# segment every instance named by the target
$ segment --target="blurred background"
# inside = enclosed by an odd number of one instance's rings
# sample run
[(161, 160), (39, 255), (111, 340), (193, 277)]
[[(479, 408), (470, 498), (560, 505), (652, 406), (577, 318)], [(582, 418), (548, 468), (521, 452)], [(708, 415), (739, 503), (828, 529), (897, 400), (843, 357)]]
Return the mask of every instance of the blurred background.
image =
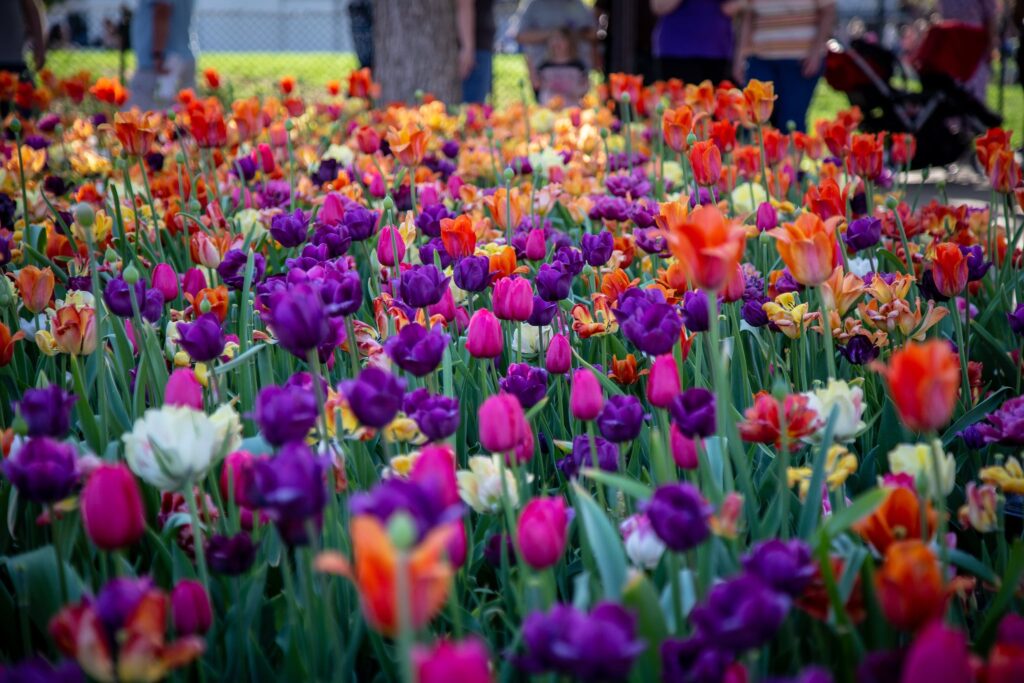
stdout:
[[(196, 0), (191, 37), (199, 69), (216, 68), (238, 95), (260, 94), (275, 91), (278, 78), (294, 76), (300, 90), (320, 90), (329, 79), (340, 79), (359, 66), (357, 54), (360, 25), (372, 11), (373, 0)], [(45, 0), (48, 49), (47, 66), (61, 76), (87, 69), (94, 75), (121, 76), (123, 81), (134, 71), (128, 26), (138, 0)], [(866, 34), (895, 51), (936, 12), (935, 0), (838, 0), (837, 38), (843, 42)], [(634, 57), (649, 41), (641, 10), (648, 0), (583, 0), (594, 12), (599, 38), (604, 39), (610, 27), (618, 36), (614, 46), (608, 40), (598, 44), (606, 68), (611, 70), (637, 68)], [(523, 86), (528, 72), (515, 37), (519, 10), (526, 0), (493, 0), (495, 31), (492, 101), (497, 107), (521, 97), (532, 98), (531, 88)], [(1008, 125), (1018, 128), (1022, 101), (1013, 54), (1017, 40), (1011, 18), (1012, 6), (999, 4), (999, 44), (989, 87), (989, 105), (1008, 116)], [(822, 79), (811, 104), (810, 121), (829, 116), (849, 104), (844, 96), (835, 92)], [(598, 70), (592, 79), (602, 78)]]

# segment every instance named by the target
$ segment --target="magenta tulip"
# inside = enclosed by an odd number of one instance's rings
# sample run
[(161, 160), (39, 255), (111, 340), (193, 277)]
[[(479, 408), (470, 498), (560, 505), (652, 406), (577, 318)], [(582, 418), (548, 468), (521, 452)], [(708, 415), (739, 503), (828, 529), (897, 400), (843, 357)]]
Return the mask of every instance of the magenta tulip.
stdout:
[(568, 520), (564, 500), (560, 497), (538, 497), (528, 502), (521, 513), (517, 528), (517, 538), (523, 560), (532, 567), (539, 570), (555, 565), (563, 553), (566, 542)]
[(137, 483), (131, 471), (124, 464), (112, 465), (103, 464), (93, 471), (81, 493), (79, 504), (86, 533), (95, 545), (103, 550), (116, 550), (132, 545), (144, 535), (146, 526), (143, 506)]

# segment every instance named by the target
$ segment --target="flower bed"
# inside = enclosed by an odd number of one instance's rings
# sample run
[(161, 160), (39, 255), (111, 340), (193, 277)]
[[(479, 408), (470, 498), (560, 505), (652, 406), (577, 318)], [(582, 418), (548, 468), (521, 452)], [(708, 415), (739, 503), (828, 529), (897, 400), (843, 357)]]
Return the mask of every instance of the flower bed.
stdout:
[(994, 190), (987, 208), (917, 203), (906, 190), (914, 138), (858, 134), (858, 111), (819, 124), (812, 135), (767, 126), (775, 98), (771, 84), (682, 86), (619, 75), (577, 108), (449, 107), (428, 97), (414, 107), (376, 103), (370, 73), (360, 70), (315, 101), (300, 99), (285, 78), (276, 97), (230, 101), (212, 72), (202, 93), (184, 92), (166, 113), (118, 112), (127, 95), (115, 80), (43, 75), (37, 87), (0, 77), (6, 139), (0, 182), (0, 410), (5, 527), (0, 572), (1, 680), (304, 680), (503, 681), (524, 679), (602, 681), (1012, 681), (1024, 676), (1021, 420), (1021, 174), (1005, 132), (992, 129), (976, 145)]

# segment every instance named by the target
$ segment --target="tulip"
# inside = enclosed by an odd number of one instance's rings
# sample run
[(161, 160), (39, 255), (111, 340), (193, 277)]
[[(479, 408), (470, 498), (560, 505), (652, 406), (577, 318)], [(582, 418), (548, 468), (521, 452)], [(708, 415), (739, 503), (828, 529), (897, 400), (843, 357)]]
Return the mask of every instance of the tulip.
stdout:
[(285, 213), (274, 216), (271, 222), (270, 234), (280, 245), (286, 248), (297, 247), (306, 241), (309, 224), (309, 217), (300, 209), (296, 209), (292, 214)]
[(708, 187), (717, 184), (722, 172), (722, 165), (721, 152), (712, 140), (703, 140), (695, 143), (691, 148), (688, 155), (695, 181), (699, 186)]
[(384, 266), (393, 267), (404, 259), (406, 248), (405, 242), (396, 226), (386, 226), (378, 234), (377, 250), (376, 250), (378, 262)]
[(233, 536), (213, 535), (207, 540), (206, 551), (207, 558), (211, 571), (228, 576), (238, 576), (245, 573), (251, 566), (255, 559), (256, 549), (249, 535), (243, 531)]
[(540, 497), (530, 500), (522, 510), (517, 526), (517, 538), (522, 559), (530, 566), (538, 571), (556, 565), (565, 548), (568, 522), (564, 499), (560, 497)]
[(893, 353), (887, 366), (876, 362), (873, 367), (884, 377), (900, 418), (909, 429), (920, 432), (936, 430), (948, 423), (955, 408), (961, 384), (960, 364), (947, 342), (939, 340), (932, 340), (923, 343), (909, 342), (901, 349)]
[(675, 397), (669, 407), (672, 418), (682, 434), (691, 438), (699, 437), (705, 438), (715, 434), (716, 425), (715, 406), (716, 398), (709, 390), (698, 387), (694, 387), (686, 390)]
[(466, 347), (472, 357), (479, 358), (496, 358), (501, 355), (503, 348), (503, 339), (500, 322), (494, 314), (484, 308), (475, 312), (469, 323), (467, 334)]
[(187, 406), (196, 410), (203, 410), (203, 391), (202, 386), (196, 378), (195, 373), (191, 368), (177, 368), (170, 376), (165, 387), (164, 400), (165, 405)]
[(402, 406), (402, 401), (405, 394), (406, 381), (387, 371), (373, 365), (362, 370), (357, 379), (344, 381), (339, 387), (352, 411), (361, 424), (378, 429), (390, 423)]
[(103, 464), (91, 473), (82, 491), (79, 501), (84, 529), (89, 538), (98, 548), (108, 551), (125, 548), (139, 541), (145, 533), (145, 514), (138, 485), (130, 470), (123, 464), (111, 465)]
[(957, 244), (945, 242), (937, 246), (931, 270), (935, 287), (939, 293), (946, 297), (953, 297), (959, 295), (967, 286), (969, 275), (969, 260)]
[(656, 488), (646, 511), (654, 530), (667, 547), (676, 552), (684, 552), (692, 549), (704, 541), (710, 534), (708, 523), (711, 516), (712, 509), (692, 484), (686, 483), (664, 484)]
[(437, 328), (428, 329), (417, 322), (406, 325), (395, 335), (389, 338), (385, 344), (385, 350), (390, 358), (402, 369), (418, 377), (423, 377), (433, 372), (441, 362), (444, 352), (448, 345), (449, 337)]
[(655, 220), (666, 238), (669, 247), (686, 277), (694, 286), (709, 290), (720, 290), (733, 275), (744, 251), (746, 234), (743, 227), (728, 218), (715, 206), (701, 206), (689, 212), (681, 202), (662, 204), (661, 213)]
[(775, 238), (779, 254), (797, 282), (806, 286), (816, 286), (826, 281), (833, 272), (837, 248), (835, 230), (838, 218), (823, 221), (818, 215), (808, 212), (801, 213), (795, 222), (787, 223), (767, 233)]
[(12, 335), (9, 328), (3, 323), (0, 323), (0, 367), (4, 367), (12, 362), (14, 350), (14, 344), (24, 338), (24, 331), (19, 331)]
[(28, 440), (10, 457), (0, 463), (0, 468), (18, 491), (23, 499), (43, 504), (55, 503), (69, 496), (78, 479), (76, 468), (76, 452), (74, 446), (46, 437), (38, 436)]
[(751, 79), (743, 91), (744, 98), (747, 104), (751, 118), (756, 124), (762, 125), (770, 122), (776, 96), (774, 92), (774, 86), (772, 82), (763, 82), (756, 79)]
[(15, 282), (17, 286), (25, 308), (37, 315), (47, 307), (53, 294), (55, 281), (55, 277), (52, 269), (48, 267), (41, 269), (34, 266), (25, 266), (18, 272)]
[(946, 607), (946, 593), (939, 563), (933, 551), (918, 538), (899, 542), (890, 545), (885, 554), (885, 559), (876, 575), (879, 600), (889, 623), (902, 630), (915, 630), (935, 619), (941, 619)]
[(487, 286), (490, 280), (490, 261), (487, 256), (468, 256), (458, 260), (453, 270), (454, 281), (457, 287), (468, 292), (476, 292), (483, 291)]
[(254, 418), (265, 440), (272, 445), (282, 445), (291, 441), (303, 441), (309, 434), (319, 415), (315, 392), (298, 385), (265, 386), (257, 396)]
[[(476, 246), (476, 235), (471, 218), (467, 215), (462, 214), (454, 218), (444, 217), (439, 222), (440, 236), (446, 252), (454, 259), (460, 259), (473, 256)], [(444, 211), (443, 204), (438, 206)]]
[(76, 402), (76, 396), (67, 393), (58, 385), (49, 385), (43, 388), (26, 390), (18, 404), (18, 413), (27, 425), (27, 431), (30, 436), (49, 436), (62, 439), (70, 429), (70, 413)]
[(449, 285), (450, 277), (444, 277), (444, 273), (433, 264), (415, 266), (401, 273), (399, 289), (402, 301), (413, 308), (424, 308), (439, 303)]
[(759, 204), (756, 214), (756, 226), (761, 233), (778, 227), (778, 216), (775, 208), (770, 202), (766, 201)]
[(674, 399), (681, 391), (681, 387), (678, 368), (674, 356), (670, 354), (664, 354), (657, 357), (652, 364), (648, 377), (646, 394), (649, 402), (654, 406), (661, 408), (668, 408)]
[(670, 427), (670, 445), (674, 462), (680, 468), (686, 470), (694, 470), (698, 468), (699, 464), (699, 460), (697, 452), (696, 441), (686, 436), (681, 432), (676, 424), (672, 423)]
[(231, 289), (237, 291), (242, 290), (245, 284), (246, 271), (248, 264), (249, 254), (251, 253), (253, 262), (252, 279), (252, 284), (258, 284), (263, 278), (266, 267), (266, 261), (263, 255), (257, 252), (248, 252), (238, 249), (231, 249), (225, 253), (224, 258), (218, 266), (217, 271), (224, 283)]
[(177, 327), (178, 337), (178, 343), (189, 355), (196, 362), (206, 362), (216, 359), (223, 353), (226, 342), (221, 323), (216, 314), (211, 312), (201, 315), (192, 323), (178, 323)]
[(499, 280), (495, 283), (492, 297), (493, 309), (495, 314), (500, 320), (525, 321), (529, 318), (533, 308), (533, 293), (529, 280), (517, 277), (507, 277)]
[(311, 350), (315, 349), (329, 339), (331, 330), (324, 306), (319, 293), (312, 284), (302, 284), (272, 293), (270, 298), (268, 323), (281, 345), (295, 356), (305, 360)]
[(693, 130), (694, 116), (693, 110), (685, 104), (675, 109), (666, 109), (662, 116), (662, 133), (666, 144), (669, 148), (678, 153), (683, 151), (686, 147), (688, 137)]
[(165, 301), (173, 301), (178, 295), (179, 290), (178, 277), (171, 265), (166, 263), (160, 263), (155, 266), (151, 277), (153, 287), (162, 293)]
[(481, 445), (489, 451), (496, 453), (507, 453), (513, 450), (522, 442), (528, 427), (522, 407), (518, 400), (510, 394), (500, 393), (489, 397), (482, 403), (478, 411), (478, 419)]
[(577, 419), (584, 421), (594, 420), (600, 414), (603, 404), (603, 396), (600, 384), (593, 372), (586, 368), (581, 368), (574, 371), (570, 397), (570, 406), (573, 416)]
[(183, 293), (195, 297), (203, 290), (208, 288), (207, 280), (202, 270), (198, 268), (190, 268), (185, 274), (183, 278), (182, 289)]
[(571, 349), (568, 339), (560, 333), (553, 336), (548, 346), (545, 357), (545, 367), (548, 372), (553, 375), (561, 375), (567, 373), (571, 367)]
[(581, 243), (584, 259), (591, 267), (598, 268), (605, 265), (611, 257), (614, 250), (614, 236), (609, 230), (604, 230), (595, 234), (591, 233), (585, 233), (582, 237)]
[(171, 594), (172, 619), (176, 633), (183, 636), (197, 634), (201, 635), (206, 633), (212, 625), (213, 616), (209, 598), (202, 583), (194, 580), (181, 580), (175, 586)]
[(369, 126), (360, 126), (355, 133), (356, 140), (360, 150), (363, 154), (372, 155), (380, 149), (381, 140), (379, 135), (375, 129)]
[(327, 490), (325, 479), (327, 464), (325, 459), (314, 455), (303, 442), (290, 442), (279, 449), (274, 457), (253, 459), (250, 466), (244, 470), (243, 482), (244, 492), (241, 498), (263, 513), (274, 523), (281, 538), (289, 546), (294, 547), (310, 542), (309, 528), (317, 529), (322, 521), (322, 513), (327, 501)]
[(603, 437), (614, 443), (623, 443), (631, 441), (639, 436), (644, 420), (644, 411), (639, 399), (629, 395), (616, 395), (610, 397), (604, 405), (596, 420), (599, 430)]
[(414, 649), (412, 655), (418, 683), (448, 683), (455, 680), (461, 683), (489, 683), (493, 680), (489, 667), (487, 648), (482, 641), (472, 637), (458, 642), (443, 640), (429, 648), (420, 646)]
[(535, 261), (543, 259), (546, 253), (546, 249), (545, 234), (543, 228), (535, 228), (529, 231), (524, 251), (527, 259)]
[(665, 545), (654, 531), (646, 514), (639, 513), (627, 518), (620, 524), (619, 529), (623, 538), (625, 551), (633, 565), (650, 570), (656, 568), (665, 550)]

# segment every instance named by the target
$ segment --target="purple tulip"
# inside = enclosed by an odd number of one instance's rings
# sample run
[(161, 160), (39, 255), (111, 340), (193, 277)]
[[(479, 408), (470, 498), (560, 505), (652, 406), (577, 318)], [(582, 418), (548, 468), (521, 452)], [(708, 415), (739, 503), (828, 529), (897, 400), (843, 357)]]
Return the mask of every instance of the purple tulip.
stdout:
[(646, 253), (651, 254), (662, 254), (666, 252), (667, 248), (667, 240), (657, 228), (637, 230), (634, 234), (636, 245)]
[(857, 365), (865, 365), (876, 359), (880, 353), (879, 347), (875, 346), (867, 336), (862, 335), (858, 335), (851, 338), (846, 345), (839, 347), (839, 351), (846, 360), (852, 364)]
[(324, 278), (319, 281), (319, 291), (325, 307), (326, 314), (331, 317), (352, 315), (361, 308), (363, 301), (362, 281), (357, 270), (347, 270), (329, 269), (325, 274)]
[(47, 437), (37, 436), (28, 440), (9, 457), (0, 464), (4, 473), (22, 497), (30, 501), (43, 504), (51, 504), (62, 500), (70, 495), (78, 479), (76, 467), (76, 454), (74, 446)]
[(771, 539), (757, 543), (741, 561), (745, 571), (759, 578), (767, 585), (775, 590), (786, 594), (794, 598), (799, 597), (815, 576), (816, 567), (812, 560), (810, 548), (803, 541), (796, 539), (785, 541), (778, 539)]
[(385, 343), (385, 350), (393, 362), (401, 368), (417, 377), (423, 377), (434, 371), (440, 363), (449, 342), (449, 336), (437, 328), (428, 329), (416, 322), (405, 325), (396, 335), (391, 336)]
[(778, 227), (778, 215), (776, 210), (770, 202), (766, 201), (759, 204), (756, 214), (756, 226), (761, 233)]
[(646, 510), (647, 515), (655, 532), (668, 548), (677, 552), (686, 552), (701, 544), (710, 534), (708, 521), (712, 513), (712, 508), (693, 485), (688, 483), (665, 484), (656, 488)]
[(678, 342), (682, 328), (682, 320), (676, 308), (668, 304), (660, 290), (644, 290), (632, 288), (620, 295), (614, 312), (624, 335), (640, 350), (653, 356), (669, 353)]
[(332, 331), (328, 322), (324, 305), (316, 288), (310, 284), (302, 284), (273, 292), (270, 296), (268, 322), (281, 345), (298, 358), (305, 360), (311, 350), (315, 349), (328, 340)]
[(413, 267), (401, 273), (399, 288), (400, 296), (403, 302), (414, 308), (424, 308), (436, 304), (441, 300), (448, 285), (450, 278), (444, 276), (442, 271), (432, 264)]
[(100, 621), (109, 633), (115, 633), (122, 628), (133, 614), (141, 601), (153, 588), (153, 581), (147, 577), (119, 577), (111, 580), (105, 584), (95, 599), (94, 608)]
[(595, 234), (589, 233), (584, 234), (581, 241), (582, 251), (585, 261), (591, 266), (596, 268), (602, 266), (607, 263), (611, 256), (614, 249), (614, 236), (609, 230), (603, 230)]
[(439, 525), (457, 520), (462, 513), (462, 504), (448, 506), (443, 499), (429, 486), (422, 482), (404, 478), (392, 477), (378, 482), (370, 491), (357, 493), (352, 496), (348, 506), (352, 515), (372, 515), (385, 524), (396, 512), (404, 512), (411, 517), (416, 526), (418, 539), (422, 539), (433, 529)]
[(441, 220), (455, 217), (442, 203), (437, 203), (423, 208), (415, 220), (416, 227), (420, 229), (424, 234), (432, 238), (441, 236)]
[(86, 679), (76, 662), (68, 661), (53, 665), (41, 656), (36, 656), (8, 667), (0, 672), (0, 683), (84, 683)]
[(581, 273), (585, 263), (581, 250), (570, 247), (561, 247), (555, 253), (553, 261), (560, 264), (575, 277)]
[(43, 388), (26, 390), (18, 404), (18, 413), (27, 424), (29, 436), (47, 436), (61, 438), (67, 434), (70, 428), (70, 413), (76, 402), (76, 397), (65, 392), (59, 385), (49, 385)]
[(250, 467), (246, 469), (243, 482), (247, 498), (274, 522), (283, 540), (290, 546), (302, 545), (310, 540), (305, 526), (311, 521), (318, 527), (327, 499), (325, 480), (326, 462), (323, 458), (315, 456), (305, 444), (300, 442), (291, 442), (282, 447), (274, 457), (255, 459)]
[(342, 219), (342, 223), (351, 239), (355, 241), (363, 241), (373, 236), (377, 227), (378, 213), (365, 208), (360, 205), (352, 203), (346, 209)]
[(664, 683), (722, 683), (727, 670), (735, 660), (735, 656), (731, 653), (716, 647), (699, 634), (686, 639), (667, 639), (662, 642), (660, 650), (662, 665), (662, 679)]
[(306, 241), (309, 225), (309, 216), (300, 209), (296, 209), (292, 214), (286, 213), (274, 216), (271, 222), (270, 233), (273, 238), (285, 248), (291, 248), (296, 247)]
[(759, 298), (751, 298), (746, 300), (741, 308), (741, 314), (744, 321), (751, 326), (756, 328), (768, 325), (769, 321), (768, 316), (763, 307), (763, 304), (769, 302), (768, 298), (763, 296)]
[(882, 226), (881, 220), (871, 215), (853, 220), (842, 237), (847, 247), (853, 251), (858, 252), (875, 246), (881, 240)]
[(546, 396), (547, 390), (548, 374), (546, 370), (523, 363), (514, 363), (509, 365), (507, 375), (499, 381), (501, 390), (511, 394), (517, 398), (524, 409), (529, 409), (538, 403)]
[(974, 245), (970, 246), (960, 246), (961, 252), (967, 257), (968, 265), (968, 282), (974, 282), (981, 280), (992, 265), (992, 261), (986, 261), (984, 257), (984, 251), (982, 245)]
[(313, 427), (319, 414), (315, 393), (311, 390), (292, 385), (278, 386), (271, 385), (264, 388), (258, 394), (255, 407), (254, 418), (264, 439), (272, 445), (279, 446), (292, 441), (304, 441)]
[(637, 638), (635, 617), (623, 607), (617, 604), (605, 602), (597, 604), (588, 614), (568, 605), (557, 604), (546, 613), (535, 612), (527, 616), (522, 625), (522, 638), (525, 652), (517, 661), (520, 667), (530, 674), (553, 673), (587, 682), (594, 681), (624, 680), (628, 676), (634, 661), (646, 648), (645, 643)]
[(459, 402), (456, 398), (440, 395), (433, 395), (425, 398), (417, 403), (415, 410), (411, 413), (407, 412), (416, 423), (422, 433), (431, 441), (441, 441), (449, 437), (457, 431), (460, 420)]
[(256, 548), (248, 534), (244, 532), (240, 532), (234, 536), (214, 535), (209, 538), (205, 547), (207, 560), (212, 571), (218, 574), (229, 576), (238, 576), (245, 573), (252, 565), (255, 560)]
[(315, 225), (313, 235), (310, 241), (311, 245), (326, 247), (329, 258), (337, 258), (346, 254), (351, 246), (352, 239), (347, 229), (342, 223), (326, 224), (318, 221)]
[(636, 397), (628, 395), (616, 395), (608, 398), (596, 420), (599, 431), (605, 438), (614, 443), (625, 443), (638, 437), (643, 426), (644, 414), (642, 405)]
[(467, 292), (476, 292), (483, 291), (488, 286), (490, 279), (490, 262), (486, 256), (469, 256), (459, 260), (455, 265), (453, 275), (456, 286)]
[(210, 312), (199, 316), (193, 323), (177, 323), (177, 329), (179, 336), (178, 343), (189, 355), (195, 362), (206, 362), (218, 358), (223, 352), (226, 342), (222, 327), (219, 319), (215, 313)]
[(131, 288), (121, 275), (109, 280), (104, 288), (103, 297), (109, 311), (118, 317), (129, 318), (133, 316), (132, 295), (131, 289), (134, 289), (134, 300), (140, 311), (145, 304), (146, 287), (144, 281), (140, 279)]
[(787, 595), (774, 591), (758, 578), (749, 574), (741, 575), (719, 583), (712, 587), (705, 601), (692, 609), (690, 619), (702, 635), (717, 646), (738, 653), (764, 645), (775, 635), (789, 612), (791, 601)]
[(1007, 314), (1008, 324), (1013, 333), (1017, 335), (1024, 335), (1024, 303), (1022, 303), (1017, 305), (1017, 306), (1012, 313)]
[(350, 407), (361, 424), (378, 429), (390, 423), (402, 406), (406, 385), (404, 380), (385, 370), (371, 366), (364, 369), (357, 379), (342, 382), (339, 388), (344, 395)]
[(568, 297), (572, 288), (573, 275), (561, 264), (556, 262), (555, 264), (545, 263), (540, 266), (535, 279), (537, 292), (542, 300), (554, 302), (561, 301)]
[(672, 418), (682, 434), (690, 438), (705, 438), (714, 434), (716, 429), (715, 397), (708, 389), (694, 387), (684, 391), (675, 398), (669, 408)]
[(421, 264), (433, 264), (440, 263), (441, 269), (446, 269), (452, 265), (453, 259), (444, 246), (443, 242), (439, 236), (431, 239), (425, 244), (419, 247), (418, 251)]
[[(243, 290), (248, 257), (248, 253), (239, 249), (231, 249), (226, 254), (217, 268), (218, 273), (223, 281), (231, 290)], [(257, 252), (253, 252), (253, 262), (252, 283), (255, 284), (261, 281), (265, 272), (266, 264), (264, 256)]]
[(1018, 396), (1007, 401), (997, 410), (988, 415), (985, 422), (977, 423), (977, 431), (987, 444), (997, 443), (1010, 446), (1024, 446), (1024, 396)]
[[(575, 436), (573, 441), (571, 453), (557, 462), (558, 469), (568, 478), (576, 477), (582, 468), (590, 468), (594, 466), (589, 436), (585, 434)], [(618, 469), (619, 450), (616, 445), (601, 437), (594, 437), (594, 443), (597, 454), (597, 465), (599, 469), (612, 472)]]
[(707, 295), (704, 290), (685, 291), (682, 307), (682, 320), (688, 330), (695, 333), (708, 331), (710, 327), (710, 316)]

